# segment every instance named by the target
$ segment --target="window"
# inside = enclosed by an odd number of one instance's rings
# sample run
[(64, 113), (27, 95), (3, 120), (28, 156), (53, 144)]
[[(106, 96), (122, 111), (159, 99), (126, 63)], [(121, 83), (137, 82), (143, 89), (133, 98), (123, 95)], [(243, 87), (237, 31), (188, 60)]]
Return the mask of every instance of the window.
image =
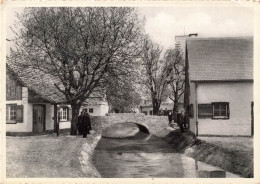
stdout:
[(150, 115), (154, 114), (153, 113), (152, 109), (150, 112)]
[(144, 114), (147, 115), (147, 111), (143, 111)]
[(16, 123), (16, 105), (7, 105), (6, 110), (6, 120), (11, 123), (11, 122)]
[(212, 118), (212, 104), (198, 104), (198, 118)]
[(214, 102), (213, 104), (212, 102), (213, 110), (213, 119), (229, 119), (229, 103), (225, 102)]
[(60, 121), (67, 121), (68, 119), (68, 107), (61, 107), (60, 110), (59, 114), (60, 118)]
[(9, 104), (11, 105), (6, 105), (6, 123), (22, 123), (23, 121), (23, 105)]
[(89, 111), (89, 113), (93, 113), (93, 108), (90, 108)]

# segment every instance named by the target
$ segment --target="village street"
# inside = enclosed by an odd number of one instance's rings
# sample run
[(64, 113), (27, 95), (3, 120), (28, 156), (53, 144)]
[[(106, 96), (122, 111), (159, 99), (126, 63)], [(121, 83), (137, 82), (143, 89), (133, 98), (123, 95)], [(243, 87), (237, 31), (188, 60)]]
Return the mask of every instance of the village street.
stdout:
[[(22, 137), (13, 137), (7, 136), (6, 140), (8, 144), (6, 154), (7, 158), (6, 159), (7, 168), (6, 172), (8, 178), (25, 177), (41, 177), (58, 178), (62, 177), (66, 178), (85, 177), (97, 177), (94, 169), (88, 167), (88, 172), (84, 172), (84, 164), (88, 165), (87, 164), (88, 160), (88, 155), (92, 148), (92, 144), (99, 140), (99, 136), (95, 134), (91, 136), (87, 139), (83, 139), (82, 136), (71, 136), (67, 133), (59, 136), (58, 138), (51, 134), (47, 135), (30, 136)], [(88, 150), (87, 148), (86, 154), (82, 154), (83, 146), (86, 143)]]
[(254, 80), (254, 18), (252, 9), (242, 10), (219, 7), (206, 8), (202, 7), (132, 7), (128, 6), (112, 7), (98, 7), (92, 6), (68, 7), (23, 7), (9, 8), (6, 15), (14, 19), (8, 23), (6, 41), (6, 63), (4, 69), (6, 73), (6, 96), (4, 113), (6, 136), (6, 178), (13, 178), (239, 178), (254, 178), (254, 137), (255, 133), (254, 106), (255, 87)]

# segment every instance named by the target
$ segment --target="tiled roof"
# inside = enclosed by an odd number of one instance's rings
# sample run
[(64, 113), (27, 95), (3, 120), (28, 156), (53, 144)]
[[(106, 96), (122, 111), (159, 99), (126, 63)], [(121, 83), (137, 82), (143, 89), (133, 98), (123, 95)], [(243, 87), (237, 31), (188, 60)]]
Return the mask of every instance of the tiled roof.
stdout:
[(34, 69), (29, 68), (25, 68), (19, 65), (18, 65), (16, 61), (10, 58), (7, 58), (6, 66), (7, 68), (7, 72), (9, 72), (19, 81), (24, 85), (37, 94), (41, 96), (41, 98), (53, 103), (60, 103), (66, 101), (65, 97), (54, 85), (54, 83), (59, 83), (59, 79), (52, 77), (54, 76), (44, 74), (42, 71)]
[[(58, 85), (62, 90), (62, 87), (61, 82), (59, 78), (52, 75), (48, 74), (45, 73), (40, 70), (30, 68), (21, 66), (18, 61), (18, 59), (8, 57), (6, 62), (7, 70), (8, 71), (20, 82), (34, 92), (39, 95), (44, 99), (52, 103), (62, 103), (66, 102), (66, 100), (65, 95), (56, 88), (54, 84)], [(91, 101), (96, 101), (99, 95), (93, 96), (95, 95), (91, 95), (90, 99), (86, 100), (89, 102), (88, 103)]]
[(189, 67), (190, 81), (215, 81), (252, 80), (253, 78), (253, 37), (242, 37), (240, 38), (196, 38), (187, 40), (187, 47)]

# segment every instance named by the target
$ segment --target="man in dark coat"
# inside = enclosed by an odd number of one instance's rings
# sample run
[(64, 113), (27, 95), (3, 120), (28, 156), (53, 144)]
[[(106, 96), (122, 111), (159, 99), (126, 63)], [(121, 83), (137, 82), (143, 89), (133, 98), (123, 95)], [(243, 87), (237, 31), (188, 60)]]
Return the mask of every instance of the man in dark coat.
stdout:
[(91, 127), (91, 123), (90, 116), (87, 112), (86, 114), (85, 117), (86, 115), (87, 129), (87, 133), (90, 134), (90, 130), (93, 129)]
[(87, 134), (91, 133), (89, 132), (90, 128), (90, 118), (87, 112), (84, 112), (82, 124), (83, 134), (83, 138), (86, 138), (87, 136)]
[(171, 124), (172, 118), (172, 113), (170, 111), (168, 114), (169, 126)]
[(78, 118), (78, 121), (77, 126), (78, 134), (81, 135), (83, 134), (83, 120), (84, 112), (83, 110)]

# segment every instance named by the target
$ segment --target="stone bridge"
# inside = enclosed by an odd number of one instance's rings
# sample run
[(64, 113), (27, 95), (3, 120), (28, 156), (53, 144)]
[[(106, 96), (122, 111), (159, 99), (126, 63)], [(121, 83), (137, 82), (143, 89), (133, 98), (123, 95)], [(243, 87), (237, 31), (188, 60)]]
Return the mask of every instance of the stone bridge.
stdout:
[(145, 115), (142, 113), (108, 113), (107, 116), (93, 116), (91, 117), (92, 127), (95, 131), (101, 131), (106, 128), (110, 127), (112, 124), (119, 123), (134, 123), (138, 125), (140, 129), (144, 132), (148, 130), (149, 133), (157, 136), (162, 137), (168, 133), (169, 133), (168, 122), (168, 117), (166, 116), (149, 116)]

